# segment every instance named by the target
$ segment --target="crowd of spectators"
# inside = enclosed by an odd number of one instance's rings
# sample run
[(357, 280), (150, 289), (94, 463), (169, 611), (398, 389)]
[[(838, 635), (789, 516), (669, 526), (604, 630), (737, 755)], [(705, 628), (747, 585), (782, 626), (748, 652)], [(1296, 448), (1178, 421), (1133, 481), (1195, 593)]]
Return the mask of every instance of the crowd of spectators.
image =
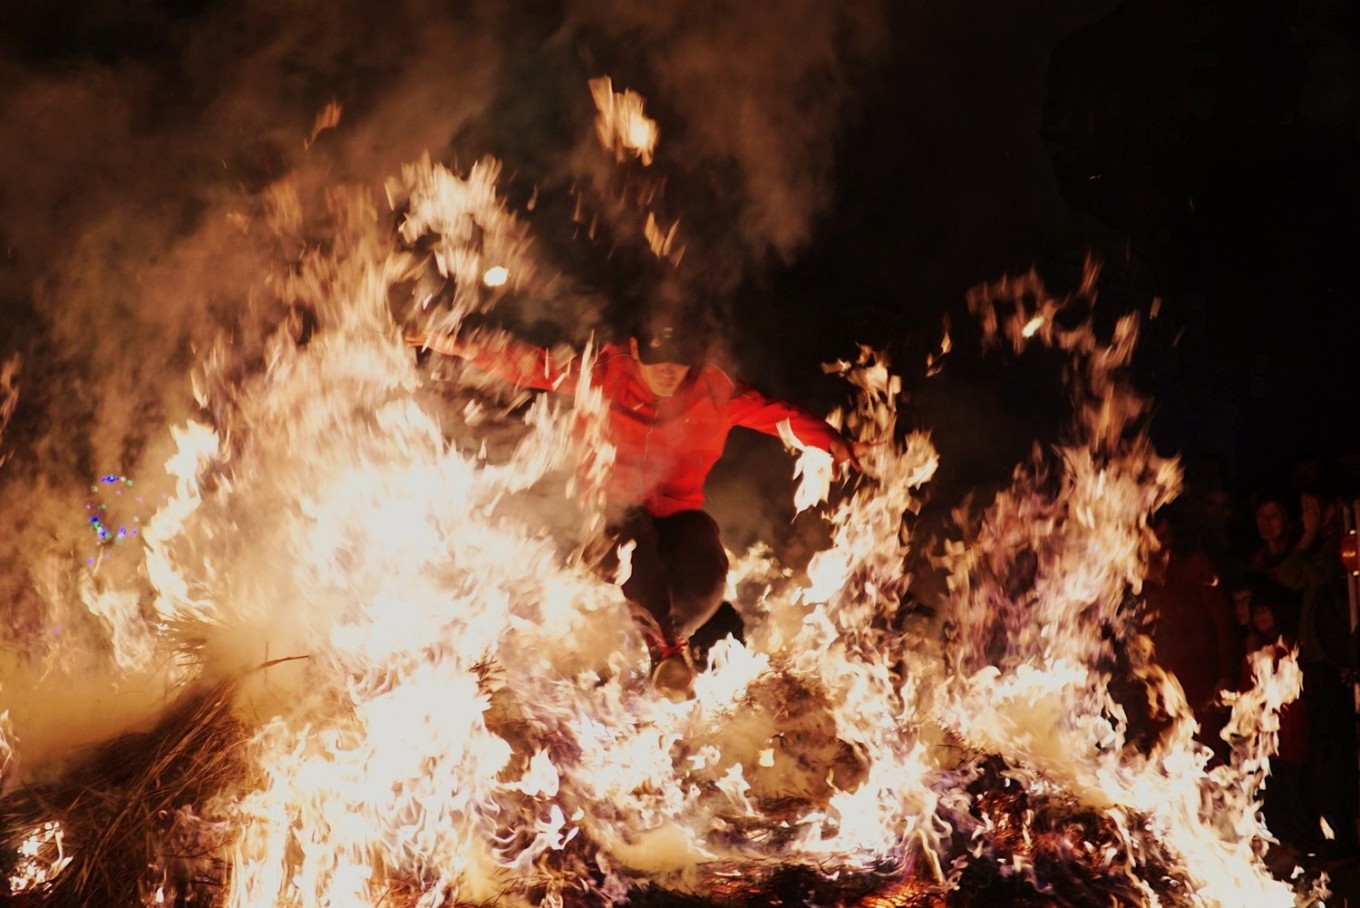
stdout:
[(1200, 739), (1226, 759), (1229, 744), (1220, 737), (1229, 713), (1220, 691), (1245, 690), (1253, 685), (1253, 653), (1276, 659), (1296, 650), (1303, 678), (1302, 694), (1279, 715), (1279, 747), (1264, 794), (1263, 811), (1268, 827), (1289, 853), (1355, 858), (1360, 801), (1356, 723), (1356, 636), (1352, 625), (1353, 567), (1343, 561), (1360, 491), (1343, 469), (1305, 461), (1274, 483), (1240, 491), (1229, 487), (1213, 469), (1190, 471), (1184, 496), (1153, 518), (1162, 547), (1150, 568), (1144, 596), (1157, 662), (1176, 676), (1200, 725)]

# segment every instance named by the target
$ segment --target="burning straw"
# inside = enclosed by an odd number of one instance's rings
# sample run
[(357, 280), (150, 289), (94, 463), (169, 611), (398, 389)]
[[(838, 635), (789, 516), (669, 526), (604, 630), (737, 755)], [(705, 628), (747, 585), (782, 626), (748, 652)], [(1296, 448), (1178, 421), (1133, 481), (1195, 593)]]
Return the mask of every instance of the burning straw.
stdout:
[[(229, 870), (217, 856), (226, 832), (199, 817), (206, 802), (240, 784), (247, 771), (237, 756), (246, 730), (232, 712), (233, 685), (186, 694), (152, 731), (121, 736), (69, 767), (61, 779), (24, 788), (3, 801), (4, 867), (15, 905), (221, 905)], [(876, 872), (843, 875), (834, 869), (784, 865), (773, 859), (760, 866), (721, 864), (705, 868), (699, 894), (674, 891), (639, 880), (626, 898), (628, 904), (651, 908), (823, 904), (859, 905), (868, 908), (938, 908), (981, 905), (1135, 904), (1142, 900), (1123, 870), (1136, 864), (1138, 878), (1155, 880), (1163, 906), (1194, 904), (1174, 856), (1142, 826), (1135, 854), (1109, 818), (1063, 797), (1026, 790), (1000, 758), (977, 756), (967, 762), (974, 765), (969, 816), (962, 817), (951, 850), (961, 872), (950, 885), (886, 864)], [(63, 853), (70, 861), (54, 871), (55, 852), (24, 853), (23, 841), (59, 825)], [(415, 880), (393, 880), (383, 904), (398, 908), (420, 904), (424, 888)], [(526, 877), (513, 887), (519, 898), (537, 903), (547, 891)], [(593, 900), (567, 895), (563, 905), (594, 905)]]
[(240, 784), (247, 771), (238, 753), (247, 731), (233, 711), (234, 684), (185, 692), (151, 731), (125, 734), (102, 745), (67, 767), (59, 778), (20, 789), (0, 802), (0, 862), (7, 893), (16, 905), (71, 905), (214, 904), (226, 872), (219, 855), (224, 830), (199, 819), (198, 812), (216, 794)]
[[(757, 589), (734, 600), (748, 620), (746, 645), (717, 644), (686, 705), (659, 698), (646, 682), (645, 651), (618, 590), (586, 569), (544, 517), (581, 525), (591, 516), (566, 476), (586, 458), (578, 424), (600, 407), (584, 379), (570, 409), (540, 397), (519, 423), (465, 398), (463, 411), (432, 400), (392, 321), (388, 293), (412, 273), (409, 248), (433, 233), (443, 276), (482, 274), (495, 241), (523, 254), (522, 233), (497, 206), (494, 166), (461, 177), (425, 162), (405, 174), (401, 249), (381, 230), (368, 199), (330, 195), (338, 242), (308, 255), (280, 285), (287, 300), (316, 314), (316, 332), (305, 342), (280, 329), (248, 370), (228, 344), (207, 355), (197, 387), (207, 420), (179, 426), (167, 471), (177, 483), (144, 534), (158, 628), (228, 678), (259, 662), (258, 648), (313, 654), (275, 685), (273, 708), (248, 729), (232, 714), (233, 684), (187, 694), (151, 733), (120, 737), (52, 781), (12, 794), (3, 814), (10, 892), (34, 904), (367, 905), (430, 908), (486, 904), (796, 905), (1288, 904), (1290, 892), (1263, 872), (1254, 800), (1269, 744), (1211, 772), (1183, 720), (1144, 752), (1128, 745), (1129, 722), (1108, 684), (1117, 649), (1138, 640), (1130, 604), (1151, 550), (1146, 516), (1175, 493), (1178, 469), (1153, 451), (1139, 420), (1147, 407), (1126, 379), (1137, 320), (1121, 319), (1110, 342), (1059, 317), (1065, 306), (1033, 278), (986, 289), (971, 301), (990, 338), (1004, 330), (1017, 354), (1032, 340), (1069, 356), (1079, 418), (1058, 456), (1031, 465), (946, 547), (948, 634), (918, 646), (903, 632), (910, 539), (905, 526), (938, 462), (927, 434), (896, 430), (897, 378), (872, 354), (839, 370), (861, 393), (845, 424), (863, 440), (890, 440), (865, 454), (865, 478), (827, 508), (831, 540), (799, 576), (759, 553), (742, 559), (733, 579)], [(438, 313), (444, 330), (484, 303), (475, 280), (457, 280), (465, 296)], [(1258, 705), (1266, 715), (1293, 692), (1283, 683)], [(575, 491), (568, 508), (551, 489)]]

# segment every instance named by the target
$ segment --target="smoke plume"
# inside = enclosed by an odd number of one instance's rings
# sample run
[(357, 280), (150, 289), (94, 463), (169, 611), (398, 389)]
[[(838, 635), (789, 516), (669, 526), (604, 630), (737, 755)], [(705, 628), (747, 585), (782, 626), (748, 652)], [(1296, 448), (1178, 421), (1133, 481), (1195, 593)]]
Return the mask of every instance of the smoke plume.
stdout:
[[(169, 492), (170, 428), (199, 411), (192, 380), (203, 353), (224, 340), (240, 375), (262, 368), (267, 336), (290, 319), (306, 324), (286, 289), (303, 256), (337, 241), (325, 201), (337, 186), (370, 195), (385, 220), (384, 182), (426, 153), (462, 173), (487, 154), (502, 161), (503, 191), (529, 227), (537, 267), (497, 315), (510, 324), (579, 343), (621, 308), (611, 294), (653, 264), (642, 230), (648, 214), (675, 228), (686, 277), (721, 312), (734, 287), (799, 254), (831, 200), (837, 128), (852, 111), (856, 85), (885, 49), (876, 2), (658, 5), (602, 0), (516, 8), (493, 2), (218, 2), (124, 5), (117, 11), (73, 0), (48, 11), (10, 11), (0, 56), (0, 327), (0, 357), (17, 403), (3, 435), (0, 602), (4, 602), (7, 664), (2, 697), (30, 761), (66, 745), (71, 684), (107, 671), (120, 619), (135, 619), (145, 605), (114, 593), (140, 581), (135, 558), (101, 545), (95, 530), (119, 519), (134, 530)], [(603, 76), (642, 95), (661, 130), (656, 162), (619, 165), (597, 144), (588, 80)], [(148, 682), (82, 722), (92, 739), (165, 695)]]

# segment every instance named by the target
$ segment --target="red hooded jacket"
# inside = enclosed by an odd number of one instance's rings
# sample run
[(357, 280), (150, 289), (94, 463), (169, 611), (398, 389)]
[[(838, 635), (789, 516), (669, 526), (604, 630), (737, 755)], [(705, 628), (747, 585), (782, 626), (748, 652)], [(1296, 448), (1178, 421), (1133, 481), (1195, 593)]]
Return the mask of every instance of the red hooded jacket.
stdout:
[[(722, 454), (730, 428), (738, 425), (778, 437), (780, 423), (787, 420), (795, 436), (806, 445), (828, 450), (842, 436), (825, 421), (794, 405), (771, 399), (749, 385), (737, 382), (717, 367), (707, 364), (692, 368), (673, 397), (659, 398), (649, 390), (631, 353), (620, 345), (603, 346), (590, 376), (610, 405), (608, 434), (617, 451), (605, 494), (612, 506), (641, 506), (657, 517), (703, 508), (706, 477)], [(580, 371), (580, 356), (563, 366), (556, 363), (545, 348), (508, 340), (477, 344), (469, 363), (518, 386), (572, 394)]]

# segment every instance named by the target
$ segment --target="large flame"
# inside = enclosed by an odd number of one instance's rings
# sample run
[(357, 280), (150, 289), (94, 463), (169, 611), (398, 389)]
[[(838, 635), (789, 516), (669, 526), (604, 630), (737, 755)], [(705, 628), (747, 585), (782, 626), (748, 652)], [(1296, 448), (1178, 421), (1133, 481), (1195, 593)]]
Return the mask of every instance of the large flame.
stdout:
[[(958, 536), (938, 557), (950, 581), (936, 633), (908, 601), (909, 516), (938, 464), (928, 434), (897, 429), (898, 379), (873, 350), (835, 367), (858, 392), (855, 407), (838, 417), (864, 445), (863, 474), (824, 505), (831, 543), (795, 573), (762, 548), (734, 557), (731, 596), (749, 625), (745, 644), (719, 643), (688, 702), (675, 704), (650, 689), (644, 645), (617, 588), (591, 572), (583, 545), (601, 519), (593, 483), (611, 459), (588, 369), (570, 397), (539, 397), (519, 419), (463, 388), (461, 373), (436, 388), (406, 350), (390, 300), (411, 287), (435, 330), (452, 330), (505, 291), (481, 279), (491, 266), (530, 276), (528, 232), (501, 204), (490, 159), (463, 175), (423, 159), (386, 187), (400, 218), (394, 236), (362, 193), (331, 192), (335, 241), (308, 254), (275, 285), (281, 299), (316, 322), (307, 336), (281, 326), (258, 361), (245, 362), (226, 339), (204, 355), (195, 382), (202, 418), (176, 427), (166, 494), (145, 526), (140, 570), (91, 576), (86, 605), (106, 617), (116, 660), (128, 671), (149, 671), (174, 653), (176, 683), (240, 678), (235, 712), (250, 729), (239, 779), (173, 819), (178, 835), (206, 835), (229, 866), (222, 903), (235, 906), (610, 902), (650, 885), (697, 893), (753, 889), (777, 871), (798, 866), (822, 878), (920, 881), (945, 894), (975, 865), (1051, 887), (1032, 850), (999, 851), (1002, 833), (1029, 844), (1039, 829), (976, 793), (1001, 760), (1005, 782), (1100, 817), (1116, 843), (1084, 844), (1111, 877), (1150, 903), (1289, 905), (1293, 895), (1263, 869), (1257, 802), (1272, 746), (1271, 718), (1299, 685), (1293, 660), (1257, 664), (1261, 684), (1233, 704), (1234, 761), (1212, 768), (1178, 688), (1147, 653), (1131, 607), (1154, 546), (1146, 516), (1177, 493), (1178, 468), (1155, 454), (1139, 422), (1146, 407), (1123, 376), (1138, 334), (1131, 315), (1103, 342), (1089, 321), (1067, 329), (1056, 316), (1072, 301), (1048, 294), (1034, 275), (981, 289), (971, 302), (991, 337), (1048, 345), (1069, 354), (1077, 417), (1064, 447), (1023, 467), (982, 514), (961, 514)], [(1122, 664), (1173, 721), (1163, 738), (1145, 750), (1128, 742), (1125, 709), (1108, 682)], [(74, 842), (53, 822), (27, 830), (23, 889), (37, 889), (61, 873)], [(832, 491), (831, 464), (820, 451), (801, 456), (799, 507), (812, 507)], [(1153, 842), (1177, 864), (1174, 898), (1141, 874)], [(418, 246), (455, 292), (437, 304), (420, 290)], [(295, 223), (295, 195), (279, 188), (272, 224)], [(133, 583), (154, 590), (152, 616), (129, 606)], [(148, 890), (148, 905), (174, 899), (163, 884)], [(1095, 269), (1075, 297), (1094, 302)], [(10, 751), (0, 716), (0, 771)]]

